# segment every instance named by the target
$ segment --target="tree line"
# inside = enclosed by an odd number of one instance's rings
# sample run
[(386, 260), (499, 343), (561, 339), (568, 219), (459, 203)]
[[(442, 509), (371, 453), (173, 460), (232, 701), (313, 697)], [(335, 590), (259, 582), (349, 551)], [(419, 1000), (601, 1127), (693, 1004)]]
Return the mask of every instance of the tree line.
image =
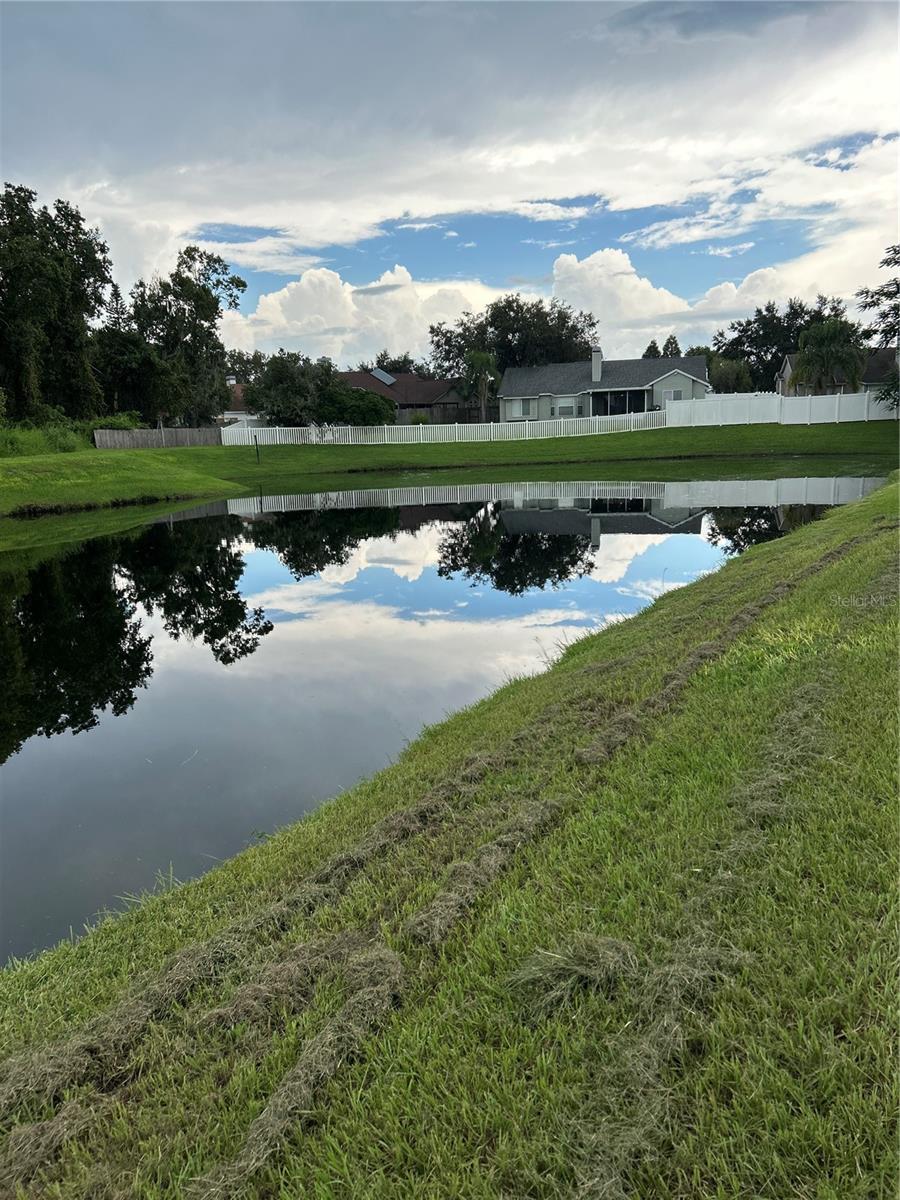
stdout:
[[(182, 249), (170, 274), (137, 281), (126, 298), (114, 281), (108, 246), (68, 201), (39, 207), (34, 190), (7, 183), (0, 198), (0, 421), (30, 425), (89, 420), (203, 424), (229, 408), (228, 374), (243, 384), (247, 407), (283, 424), (331, 423), (380, 424), (394, 420), (393, 402), (371, 392), (349, 387), (332, 361), (282, 349), (272, 354), (226, 350), (219, 334), (222, 315), (238, 306), (247, 283), (219, 256), (192, 244)], [(820, 295), (813, 305), (793, 298), (782, 307), (771, 301), (716, 333), (710, 345), (688, 347), (686, 355), (704, 354), (713, 389), (720, 392), (770, 390), (785, 354), (799, 351), (795, 377), (825, 388), (838, 370), (849, 381), (859, 378), (870, 344), (896, 345), (900, 323), (900, 246), (890, 246), (881, 265), (895, 273), (883, 286), (857, 292), (860, 308), (871, 315), (870, 326), (849, 319), (844, 301)], [(506, 368), (585, 360), (597, 338), (598, 318), (558, 300), (527, 299), (514, 293), (494, 299), (481, 313), (464, 312), (456, 322), (438, 322), (429, 327), (430, 353), (426, 360), (386, 350), (357, 368), (452, 380), (458, 391), (484, 413)], [(661, 346), (653, 338), (644, 357), (680, 357), (678, 338), (670, 333)]]

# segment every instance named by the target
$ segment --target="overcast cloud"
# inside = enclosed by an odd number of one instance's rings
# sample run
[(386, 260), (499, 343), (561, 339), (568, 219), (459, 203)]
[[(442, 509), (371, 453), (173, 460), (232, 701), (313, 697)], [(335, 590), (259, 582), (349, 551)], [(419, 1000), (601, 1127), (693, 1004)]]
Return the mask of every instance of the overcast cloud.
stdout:
[[(170, 266), (178, 247), (191, 239), (214, 245), (257, 286), (241, 313), (228, 315), (222, 331), (233, 344), (271, 348), (283, 344), (349, 361), (384, 346), (425, 350), (429, 321), (451, 318), (511, 288), (491, 256), (499, 225), (475, 236), (461, 219), (507, 213), (533, 229), (514, 234), (521, 251), (544, 256), (527, 292), (556, 295), (597, 314), (608, 353), (631, 353), (671, 327), (692, 341), (767, 298), (851, 292), (874, 279), (885, 244), (897, 240), (897, 10), (894, 4), (739, 3), (585, 4), (5, 3), (2, 7), (2, 149), (4, 178), (36, 186), (43, 201), (65, 195), (105, 232), (121, 283)], [(403, 230), (404, 257), (384, 260), (392, 251), (390, 223)], [(442, 256), (421, 267), (417, 249), (440, 244)]]

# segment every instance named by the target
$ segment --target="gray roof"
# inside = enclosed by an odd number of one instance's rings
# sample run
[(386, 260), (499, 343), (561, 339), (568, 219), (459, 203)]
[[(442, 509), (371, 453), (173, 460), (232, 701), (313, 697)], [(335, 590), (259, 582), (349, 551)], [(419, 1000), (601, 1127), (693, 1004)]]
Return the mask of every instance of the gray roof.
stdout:
[(677, 370), (703, 381), (707, 381), (707, 367), (705, 355), (678, 357), (603, 361), (601, 383), (592, 383), (591, 361), (550, 364), (537, 367), (521, 367), (509, 368), (505, 371), (499, 390), (499, 397), (534, 397), (545, 394), (558, 395), (570, 395), (588, 391), (639, 389), (647, 387), (656, 379)]
[(673, 518), (664, 509), (656, 513), (611, 513), (593, 514), (586, 510), (569, 509), (533, 510), (501, 509), (500, 518), (505, 529), (509, 534), (542, 533), (550, 535), (571, 534), (591, 536), (592, 521), (599, 521), (600, 533), (618, 533), (657, 534), (662, 531), (698, 534), (702, 532), (703, 512), (692, 513), (686, 517), (680, 509)]

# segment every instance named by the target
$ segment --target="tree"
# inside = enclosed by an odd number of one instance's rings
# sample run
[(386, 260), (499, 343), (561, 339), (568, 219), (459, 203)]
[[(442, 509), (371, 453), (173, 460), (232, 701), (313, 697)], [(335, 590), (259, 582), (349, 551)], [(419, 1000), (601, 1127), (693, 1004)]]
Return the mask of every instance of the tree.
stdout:
[(277, 514), (269, 519), (254, 524), (251, 534), (255, 547), (274, 551), (297, 580), (319, 573), (327, 567), (345, 564), (354, 550), (367, 538), (394, 536), (400, 525), (400, 510), (395, 508), (371, 509), (328, 510)]
[[(861, 310), (875, 313), (875, 321), (865, 331), (867, 336), (877, 341), (878, 345), (884, 347), (892, 346), (896, 349), (900, 343), (900, 274), (896, 273), (893, 277), (874, 289), (863, 288), (855, 293)], [(883, 269), (892, 269), (896, 272), (900, 271), (900, 244), (895, 244), (888, 247), (879, 265)]]
[(716, 354), (708, 368), (708, 376), (713, 392), (720, 394), (745, 393), (753, 391), (753, 382), (748, 364), (743, 360), (732, 359)]
[(495, 356), (490, 352), (475, 350), (466, 351), (464, 362), (464, 372), (460, 388), (461, 394), (467, 399), (476, 401), (479, 408), (480, 418), (483, 423), (487, 421), (487, 406), (489, 398), (493, 396), (500, 379), (500, 374), (497, 368)]
[(267, 356), (264, 352), (257, 350), (249, 352), (238, 349), (226, 349), (225, 354), (225, 365), (226, 375), (233, 375), (238, 383), (245, 384), (255, 382), (260, 376), (265, 367)]
[(593, 567), (593, 551), (589, 537), (576, 534), (555, 535), (536, 532), (513, 534), (505, 532), (498, 505), (486, 505), (468, 520), (449, 529), (442, 538), (439, 548), (438, 575), (445, 578), (460, 573), (474, 585), (488, 581), (494, 588), (517, 596), (530, 589), (551, 586), (555, 588), (574, 576), (584, 576)]
[(223, 310), (236, 308), (247, 283), (241, 278), (229, 272), (226, 262), (219, 256), (191, 244), (179, 252), (175, 269), (168, 277), (138, 282), (131, 291), (133, 320), (136, 330), (157, 352), (170, 369), (172, 391), (167, 416), (185, 417), (192, 424), (211, 418), (226, 407), (228, 398), (225, 382), (226, 358), (218, 327)]
[(840, 373), (853, 391), (858, 389), (867, 355), (859, 325), (841, 318), (831, 318), (811, 325), (800, 334), (798, 354), (793, 368), (792, 382), (809, 384), (814, 391), (825, 392), (837, 383), (837, 374)]
[(128, 582), (127, 591), (133, 602), (144, 607), (151, 615), (158, 610), (166, 632), (176, 640), (185, 637), (204, 641), (216, 661), (227, 666), (253, 653), (273, 627), (260, 607), (249, 610), (238, 588), (245, 564), (238, 545), (244, 533), (238, 518), (226, 517), (151, 526), (135, 541), (124, 539), (120, 544), (118, 570)]
[(395, 406), (391, 400), (376, 393), (352, 388), (340, 378), (333, 363), (325, 358), (315, 362), (298, 352), (281, 350), (268, 358), (258, 378), (246, 387), (244, 395), (249, 409), (264, 414), (272, 424), (291, 426), (340, 422), (357, 425), (393, 424), (395, 418)]
[(681, 357), (681, 350), (676, 335), (672, 332), (667, 338), (663, 345), (661, 354), (663, 358), (677, 357)]
[(709, 345), (697, 345), (686, 348), (685, 356), (689, 357), (702, 355), (706, 358), (708, 379), (714, 393), (723, 394), (749, 392), (753, 390), (753, 383), (748, 364), (743, 360), (731, 359), (717, 353)]
[(25, 187), (7, 184), (0, 198), (0, 385), (7, 394), (10, 420), (39, 422), (59, 416), (82, 417), (93, 415), (102, 405), (102, 393), (92, 374), (89, 359), (89, 323), (100, 313), (110, 276), (109, 254), (97, 231), (87, 227), (77, 209), (58, 199), (52, 209), (36, 207), (36, 193)]
[(652, 339), (643, 353), (642, 358), (647, 359), (656, 359), (662, 356), (658, 345), (655, 339)]
[(413, 374), (421, 378), (430, 379), (436, 377), (429, 363), (424, 360), (416, 360), (408, 350), (396, 355), (391, 355), (386, 348), (377, 353), (374, 363), (369, 361), (362, 361), (357, 364), (356, 371), (370, 371), (375, 367), (392, 375)]
[(555, 298), (548, 303), (540, 299), (530, 301), (515, 293), (493, 300), (480, 315), (465, 311), (452, 327), (443, 322), (430, 326), (433, 368), (438, 378), (457, 378), (464, 374), (466, 353), (473, 350), (494, 354), (497, 370), (501, 373), (510, 367), (543, 365), (547, 363), (578, 361), (588, 358), (596, 335), (596, 319), (588, 312), (573, 310), (570, 306)]
[(172, 369), (155, 347), (149, 344), (135, 328), (132, 314), (117, 285), (113, 283), (107, 304), (105, 323), (92, 334), (90, 345), (91, 368), (103, 394), (104, 410), (112, 414), (124, 410), (137, 412), (147, 424), (155, 424), (167, 410), (175, 382)]
[(754, 390), (773, 390), (776, 375), (786, 355), (797, 350), (801, 333), (811, 325), (832, 318), (846, 318), (846, 309), (841, 299), (820, 295), (812, 307), (797, 298), (788, 300), (782, 313), (773, 300), (755, 310), (753, 317), (732, 322), (727, 331), (719, 330), (714, 336), (713, 349), (724, 357), (745, 361), (749, 369)]
[(123, 715), (134, 703), (136, 690), (145, 686), (152, 673), (151, 639), (143, 634), (134, 601), (116, 584), (115, 542), (110, 539), (94, 539), (68, 553), (41, 563), (26, 575), (0, 574), (0, 693), (5, 698), (0, 713), (0, 763), (19, 749), (27, 739), (37, 734), (49, 737), (65, 731), (80, 732), (96, 726), (101, 710)]
[(708, 538), (711, 543), (722, 548), (727, 555), (738, 555), (753, 546), (782, 537), (784, 532), (779, 522), (777, 509), (764, 507), (715, 509), (708, 513)]

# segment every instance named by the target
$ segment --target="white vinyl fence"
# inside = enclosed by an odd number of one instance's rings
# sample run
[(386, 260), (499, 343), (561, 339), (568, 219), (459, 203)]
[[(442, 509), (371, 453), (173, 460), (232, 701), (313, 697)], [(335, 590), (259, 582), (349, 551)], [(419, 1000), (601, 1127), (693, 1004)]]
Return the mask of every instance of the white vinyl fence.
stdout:
[(670, 402), (667, 411), (667, 427), (691, 427), (770, 423), (787, 424), (813, 424), (897, 419), (897, 412), (880, 403), (872, 393), (804, 396), (783, 396), (776, 393), (750, 393), (744, 394), (709, 395), (704, 398)]
[(452, 506), (476, 503), (504, 502), (514, 508), (584, 508), (592, 500), (640, 500), (656, 502), (661, 509), (689, 510), (697, 512), (720, 507), (777, 507), (785, 505), (841, 505), (865, 496), (884, 483), (884, 477), (793, 477), (770, 480), (734, 480), (655, 482), (651, 481), (527, 481), (493, 484), (432, 485), (381, 489), (342, 490), (316, 493), (252, 496), (213, 502), (160, 518), (160, 524), (218, 515), (232, 515), (247, 519), (274, 513), (307, 512), (353, 509)]
[(367, 445), (505, 441), (591, 435), (663, 428), (717, 426), (748, 424), (813, 424), (897, 419), (898, 413), (882, 404), (871, 393), (807, 396), (782, 396), (776, 393), (709, 395), (705, 398), (671, 402), (663, 410), (613, 416), (511, 421), (486, 424), (442, 424), (430, 425), (266, 427), (226, 426), (221, 431), (223, 445)]
[(664, 427), (667, 421), (664, 410), (604, 417), (567, 418), (551, 420), (500, 422), (488, 424), (438, 424), (432, 425), (263, 427), (252, 429), (229, 426), (222, 429), (222, 442), (227, 445), (308, 444), (365, 445), (507, 441), (512, 440), (535, 439), (644, 430)]

